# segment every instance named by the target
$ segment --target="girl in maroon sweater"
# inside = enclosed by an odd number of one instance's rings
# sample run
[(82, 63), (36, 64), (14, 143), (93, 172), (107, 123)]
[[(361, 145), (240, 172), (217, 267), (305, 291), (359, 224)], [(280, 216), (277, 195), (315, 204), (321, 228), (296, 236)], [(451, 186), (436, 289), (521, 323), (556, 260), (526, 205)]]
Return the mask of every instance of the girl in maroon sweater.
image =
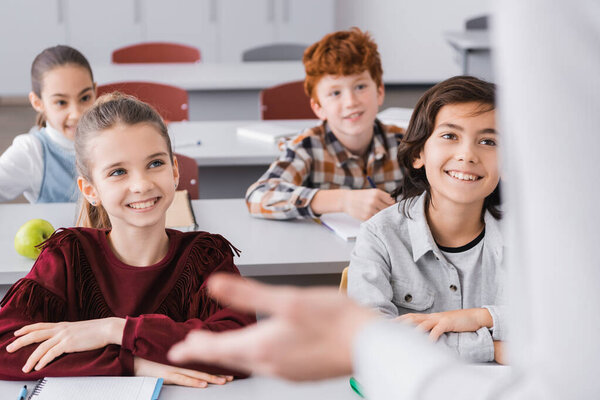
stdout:
[(200, 364), (173, 366), (166, 358), (167, 350), (194, 329), (221, 331), (240, 328), (255, 321), (255, 317), (234, 311), (210, 299), (205, 286), (208, 276), (216, 271), (240, 274), (233, 262), (234, 247), (222, 236), (201, 232), (183, 233), (165, 228), (165, 213), (173, 199), (179, 176), (176, 160), (173, 156), (167, 130), (160, 116), (148, 105), (128, 96), (113, 94), (102, 97), (79, 121), (75, 141), (79, 189), (83, 195), (79, 224), (90, 228), (60, 229), (44, 243), (42, 252), (28, 275), (14, 284), (0, 304), (0, 379), (31, 380), (46, 376), (115, 375), (138, 375), (164, 377), (166, 383), (203, 387), (210, 383), (222, 384), (241, 374), (213, 366)]

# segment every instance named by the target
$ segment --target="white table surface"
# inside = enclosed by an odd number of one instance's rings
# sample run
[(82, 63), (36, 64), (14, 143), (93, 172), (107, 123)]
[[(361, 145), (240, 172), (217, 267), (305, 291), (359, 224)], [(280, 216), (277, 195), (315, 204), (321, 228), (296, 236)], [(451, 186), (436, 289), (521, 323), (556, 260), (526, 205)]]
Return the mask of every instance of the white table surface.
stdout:
[[(251, 276), (314, 275), (340, 273), (349, 261), (354, 242), (346, 242), (325, 228), (310, 220), (277, 221), (254, 218), (249, 215), (243, 199), (219, 199), (217, 200), (194, 200), (193, 206), (199, 229), (221, 234), (242, 251), (241, 257), (233, 259), (243, 276)], [(20, 256), (14, 249), (14, 236), (19, 227), (30, 219), (41, 218), (48, 220), (55, 228), (74, 225), (75, 219), (75, 203), (48, 203), (46, 204), (8, 204), (0, 205), (0, 220), (3, 226), (0, 232), (0, 253), (2, 257), (0, 264), (0, 285), (10, 285), (26, 275), (33, 264), (33, 260)]]
[[(168, 125), (173, 147), (173, 151), (195, 159), (199, 166), (265, 165), (265, 168), (278, 157), (280, 152), (276, 143), (270, 143), (237, 136), (237, 128), (259, 124), (268, 124), (279, 125), (293, 128), (294, 132), (320, 124), (318, 119), (307, 119), (305, 120), (281, 120), (259, 121), (254, 120), (232, 121), (195, 121), (173, 122)], [(197, 145), (198, 140), (202, 143)]]
[[(173, 122), (168, 125), (174, 151), (195, 159), (200, 166), (268, 165), (278, 157), (280, 152), (276, 143), (270, 143), (238, 136), (237, 131), (238, 127), (266, 124), (289, 127), (299, 132), (303, 129), (312, 127), (322, 123), (317, 119), (306, 119), (302, 120), (272, 120), (264, 121), (248, 120), (226, 121), (195, 121)], [(391, 107), (380, 112), (377, 117), (384, 123), (407, 127), (412, 112), (410, 108)], [(198, 140), (201, 144), (197, 145)]]
[[(159, 396), (159, 400), (176, 400), (180, 399), (223, 400), (235, 399), (260, 400), (276, 399), (295, 400), (360, 400), (360, 397), (353, 392), (349, 384), (349, 378), (347, 377), (315, 382), (294, 383), (272, 378), (260, 377), (252, 377), (247, 379), (237, 380), (224, 385), (210, 385), (206, 388), (202, 389), (184, 387), (168, 385), (164, 385)], [(6, 381), (0, 381), (0, 399), (16, 399), (22, 386), (26, 383), (30, 394), (36, 382)]]
[(209, 90), (217, 90), (262, 89), (286, 82), (304, 79), (304, 67), (300, 61), (275, 61), (273, 62), (231, 63), (192, 63), (120, 64), (109, 64), (94, 66), (94, 78), (98, 84), (112, 83), (122, 81), (146, 81), (162, 83), (177, 86), (188, 91)]

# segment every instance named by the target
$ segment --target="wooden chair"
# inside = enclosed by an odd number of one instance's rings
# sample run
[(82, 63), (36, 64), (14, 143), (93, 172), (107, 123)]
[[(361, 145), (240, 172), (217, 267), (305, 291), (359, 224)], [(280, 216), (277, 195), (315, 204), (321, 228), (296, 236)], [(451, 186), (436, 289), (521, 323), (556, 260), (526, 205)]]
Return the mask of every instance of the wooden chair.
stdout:
[(288, 43), (278, 43), (276, 44), (270, 44), (249, 49), (243, 52), (242, 59), (244, 62), (263, 61), (302, 61), (304, 52), (307, 46), (302, 44)]
[(177, 158), (180, 176), (177, 190), (187, 190), (192, 200), (199, 198), (199, 177), (198, 166), (196, 162), (193, 158), (176, 153), (173, 155)]
[(187, 92), (180, 88), (173, 86), (149, 82), (118, 82), (110, 84), (98, 85), (97, 92), (98, 96), (115, 91), (134, 96), (140, 100), (152, 105), (156, 109), (166, 122), (189, 120), (189, 101)]
[(347, 294), (348, 274), (349, 267), (345, 267), (343, 271), (342, 272), (341, 279), (339, 287), (339, 292), (343, 294)]
[(112, 63), (195, 63), (200, 62), (201, 58), (199, 49), (191, 46), (181, 44), (164, 42), (146, 42), (123, 47), (117, 49), (112, 52)]
[(265, 89), (260, 92), (260, 99), (261, 119), (265, 120), (282, 119), (317, 119), (310, 106), (310, 99), (304, 91), (304, 81), (294, 81)]

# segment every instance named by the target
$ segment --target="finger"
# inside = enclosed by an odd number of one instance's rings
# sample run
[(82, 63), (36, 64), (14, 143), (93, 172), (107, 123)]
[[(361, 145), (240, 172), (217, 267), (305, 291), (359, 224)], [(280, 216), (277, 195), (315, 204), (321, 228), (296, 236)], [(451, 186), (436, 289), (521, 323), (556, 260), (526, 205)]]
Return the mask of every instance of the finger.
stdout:
[(34, 343), (38, 343), (46, 340), (52, 336), (52, 332), (45, 330), (40, 331), (33, 331), (17, 338), (11, 344), (7, 346), (7, 351), (12, 352), (16, 351), (21, 348)]
[(22, 371), (26, 373), (30, 372), (39, 361), (46, 353), (48, 350), (54, 346), (55, 342), (52, 337), (39, 345), (32, 353), (27, 360), (24, 366), (23, 365)]
[(61, 342), (58, 342), (55, 346), (51, 347), (41, 358), (34, 367), (36, 371), (38, 371), (45, 367), (45, 366), (64, 353), (63, 347), (61, 346)]
[(429, 332), (437, 323), (438, 322), (432, 319), (428, 319), (421, 322), (421, 323), (417, 325), (417, 329), (420, 331), (425, 332)]
[(199, 380), (206, 381), (207, 383), (220, 384), (225, 384), (227, 381), (225, 377), (219, 375), (215, 375), (200, 371), (193, 370), (189, 369), (177, 368), (176, 366), (175, 372), (180, 374), (189, 376)]
[(388, 206), (395, 204), (396, 201), (395, 200), (390, 194), (384, 191), (380, 191), (380, 193), (378, 193), (378, 199)]
[(16, 336), (22, 336), (28, 333), (40, 330), (48, 329), (57, 324), (54, 323), (37, 323), (33, 324), (27, 325), (21, 328), (14, 332), (15, 337)]
[(424, 314), (408, 313), (410, 314), (405, 314), (397, 318), (401, 321), (414, 324), (418, 324), (422, 322), (423, 320), (428, 319), (429, 315), (425, 314)]
[(246, 279), (230, 274), (216, 274), (210, 278), (208, 285), (212, 296), (222, 302), (240, 311), (251, 312), (258, 312), (262, 314), (271, 314), (277, 311), (280, 304), (290, 297), (289, 292), (290, 288), (284, 287), (275, 287), (268, 285), (262, 284), (250, 279)]
[(438, 340), (440, 336), (446, 332), (447, 332), (443, 324), (438, 324), (430, 330), (429, 338), (434, 342)]
[(190, 376), (178, 373), (170, 372), (172, 373), (167, 374), (166, 383), (169, 384), (173, 384), (183, 386), (193, 387), (200, 388), (205, 388), (209, 385), (207, 382)]

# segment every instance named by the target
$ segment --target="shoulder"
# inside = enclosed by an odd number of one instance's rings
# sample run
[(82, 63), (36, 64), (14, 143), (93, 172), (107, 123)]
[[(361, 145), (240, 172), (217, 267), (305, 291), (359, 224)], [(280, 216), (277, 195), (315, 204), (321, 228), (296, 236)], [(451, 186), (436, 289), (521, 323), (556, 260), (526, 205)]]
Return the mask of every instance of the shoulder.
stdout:
[(233, 258), (234, 254), (239, 256), (239, 250), (233, 246), (230, 242), (221, 235), (202, 231), (190, 232), (182, 232), (168, 229), (169, 235), (178, 241), (176, 254), (180, 254), (187, 258), (191, 257), (199, 260), (201, 264), (209, 264), (219, 263), (228, 258)]
[(288, 141), (287, 143), (289, 148), (309, 148), (314, 147), (318, 145), (322, 146), (324, 142), (325, 130), (323, 125), (319, 125), (314, 127), (306, 129)]
[(33, 130), (29, 133), (21, 134), (15, 137), (11, 146), (10, 150), (17, 152), (24, 153), (22, 154), (30, 157), (37, 152), (41, 153), (42, 149), (42, 145), (39, 139), (34, 135)]
[(382, 130), (387, 134), (392, 135), (402, 135), (405, 133), (405, 129), (399, 126), (394, 125), (390, 124), (389, 125), (381, 123)]

